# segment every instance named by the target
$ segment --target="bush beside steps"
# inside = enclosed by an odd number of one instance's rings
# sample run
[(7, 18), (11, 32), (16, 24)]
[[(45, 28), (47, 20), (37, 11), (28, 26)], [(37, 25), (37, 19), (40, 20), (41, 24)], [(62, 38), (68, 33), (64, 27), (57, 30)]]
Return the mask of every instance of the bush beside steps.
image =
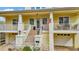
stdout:
[(23, 49), (23, 51), (32, 51), (32, 50), (29, 46), (25, 46)]

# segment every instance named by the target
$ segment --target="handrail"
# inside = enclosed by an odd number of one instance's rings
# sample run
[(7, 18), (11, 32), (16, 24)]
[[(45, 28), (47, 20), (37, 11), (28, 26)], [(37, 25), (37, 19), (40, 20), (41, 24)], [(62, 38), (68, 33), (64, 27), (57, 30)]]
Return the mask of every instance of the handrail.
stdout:
[(23, 34), (25, 35), (25, 38), (23, 42), (23, 45), (27, 45), (25, 43), (26, 39), (27, 41), (28, 35), (31, 29), (31, 25), (28, 25), (27, 33)]

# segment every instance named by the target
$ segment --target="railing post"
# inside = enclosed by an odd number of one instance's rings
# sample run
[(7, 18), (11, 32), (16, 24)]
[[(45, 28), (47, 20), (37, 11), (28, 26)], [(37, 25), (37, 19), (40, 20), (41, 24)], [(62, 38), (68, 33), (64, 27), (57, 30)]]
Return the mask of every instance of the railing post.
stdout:
[(50, 12), (50, 16), (49, 23), (49, 50), (52, 51), (54, 50), (54, 35), (53, 30), (54, 32), (54, 25), (53, 18), (53, 14), (54, 13)]

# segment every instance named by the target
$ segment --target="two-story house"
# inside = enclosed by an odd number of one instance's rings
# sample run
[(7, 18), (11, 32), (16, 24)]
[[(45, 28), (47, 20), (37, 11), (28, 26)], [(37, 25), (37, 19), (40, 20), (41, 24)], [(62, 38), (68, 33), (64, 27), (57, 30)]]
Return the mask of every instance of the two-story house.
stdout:
[(19, 45), (19, 47), (30, 46), (31, 48), (38, 47), (41, 49), (39, 50), (46, 51), (51, 51), (55, 50), (55, 47), (59, 46), (59, 47), (61, 46), (70, 48), (77, 49), (79, 48), (79, 8), (77, 7), (65, 7), (61, 8), (51, 8), (43, 9), (31, 10), (15, 11), (6, 11), (0, 12), (0, 21), (1, 19), (0, 24), (0, 45), (3, 46), (4, 46), (4, 51), (5, 49), (5, 47), (12, 48), (7, 45), (9, 45), (15, 48), (17, 48)]

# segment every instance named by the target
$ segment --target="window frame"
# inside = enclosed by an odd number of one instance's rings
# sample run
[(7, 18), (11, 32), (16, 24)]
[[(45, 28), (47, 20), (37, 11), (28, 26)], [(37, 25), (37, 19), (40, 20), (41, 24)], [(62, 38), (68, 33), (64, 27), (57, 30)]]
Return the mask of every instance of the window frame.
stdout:
[[(48, 22), (47, 18), (43, 18), (42, 21), (42, 23), (43, 25), (48, 23)], [(46, 21), (45, 22), (45, 20), (46, 20)]]
[[(59, 23), (59, 25), (65, 24), (66, 24), (64, 21), (65, 21), (64, 18), (67, 17), (68, 17), (68, 24), (70, 24), (70, 17), (69, 16), (59, 16), (58, 20), (59, 19), (58, 23)], [(61, 24), (60, 23), (60, 19), (59, 18), (61, 17), (63, 18), (63, 23)]]
[[(18, 25), (18, 19), (13, 19), (12, 24), (14, 25)], [(15, 22), (13, 21), (16, 20)]]
[[(29, 20), (29, 24), (32, 25), (34, 25), (35, 24), (34, 19), (35, 18), (30, 18)], [(33, 20), (33, 24), (31, 24), (31, 20)]]

